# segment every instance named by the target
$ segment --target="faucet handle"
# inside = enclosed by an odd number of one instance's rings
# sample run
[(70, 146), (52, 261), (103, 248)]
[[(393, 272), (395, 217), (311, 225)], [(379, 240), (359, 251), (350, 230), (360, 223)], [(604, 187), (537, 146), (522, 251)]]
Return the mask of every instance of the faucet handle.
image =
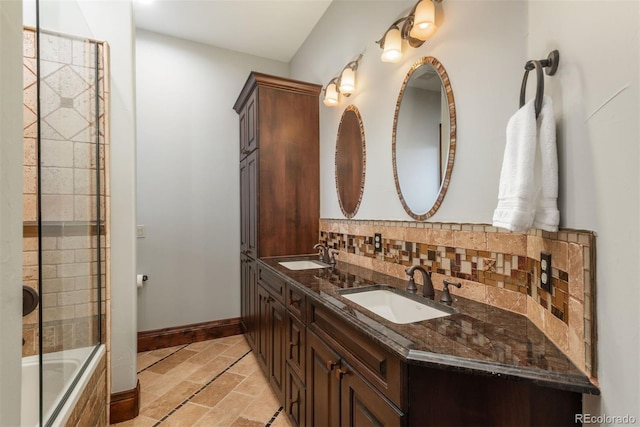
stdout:
[(336, 263), (335, 255), (339, 255), (339, 251), (335, 249), (329, 249), (330, 257), (329, 264), (331, 265), (335, 265)]
[(461, 288), (461, 283), (455, 283), (445, 280), (443, 282), (443, 291), (442, 295), (440, 299), (440, 302), (448, 305), (452, 305), (453, 299), (451, 296), (449, 289), (449, 285), (456, 286), (454, 287)]

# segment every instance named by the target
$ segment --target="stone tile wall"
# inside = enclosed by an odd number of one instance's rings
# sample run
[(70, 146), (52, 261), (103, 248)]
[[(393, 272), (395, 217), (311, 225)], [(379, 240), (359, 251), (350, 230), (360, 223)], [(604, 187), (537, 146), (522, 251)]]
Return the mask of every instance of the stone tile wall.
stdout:
[[(320, 239), (339, 251), (340, 260), (406, 279), (405, 268), (419, 264), (432, 271), (434, 286), (442, 290), (442, 281), (446, 279), (459, 281), (463, 285), (461, 289), (453, 289), (452, 293), (525, 315), (539, 328), (588, 375), (596, 377), (595, 344), (595, 235), (590, 232), (569, 230), (551, 234), (536, 229), (527, 234), (507, 232), (487, 225), (384, 221), (320, 219)], [(549, 252), (552, 256), (552, 289), (551, 294), (540, 287), (540, 252)], [(383, 239), (382, 253), (374, 252), (373, 235), (381, 232)]]
[[(90, 222), (96, 218), (99, 199), (101, 223), (106, 224), (106, 162), (104, 66), (104, 48), (102, 44), (63, 36), (41, 33), (42, 57), (40, 66), (41, 120), (37, 118), (37, 64), (35, 31), (26, 28), (24, 32), (24, 239), (24, 260), (23, 283), (42, 292), (42, 331), (38, 329), (38, 310), (23, 319), (23, 332), (26, 343), (23, 347), (23, 356), (37, 354), (39, 350), (38, 334), (42, 334), (42, 351), (46, 353), (91, 345), (98, 341), (98, 228)], [(101, 254), (100, 277), (102, 300), (101, 312), (106, 313), (106, 262), (107, 256), (106, 231), (104, 226), (99, 229)], [(40, 213), (43, 223), (41, 260), (38, 253), (38, 163), (40, 163), (41, 200)], [(95, 122), (96, 100), (100, 108), (99, 128)], [(39, 123), (41, 134), (40, 156), (38, 157), (37, 135)], [(100, 92), (97, 100), (95, 92), (96, 78)], [(38, 287), (39, 265), (43, 282)], [(99, 134), (98, 150), (95, 143), (97, 130)], [(100, 61), (96, 64), (96, 50)], [(101, 186), (98, 195), (98, 178)]]

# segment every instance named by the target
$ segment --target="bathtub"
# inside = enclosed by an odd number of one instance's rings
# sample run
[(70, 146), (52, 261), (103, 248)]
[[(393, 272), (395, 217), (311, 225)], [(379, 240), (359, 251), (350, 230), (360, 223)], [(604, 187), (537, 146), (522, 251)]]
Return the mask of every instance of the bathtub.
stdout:
[[(92, 347), (87, 347), (60, 352), (43, 354), (43, 420), (45, 426), (54, 413), (67, 392), (73, 385), (75, 378), (82, 369), (84, 362), (96, 348)], [(39, 426), (39, 355), (22, 358), (22, 392), (21, 425), (26, 427)], [(100, 345), (82, 373), (51, 425), (56, 426), (61, 426), (65, 424), (72, 412), (88, 381), (105, 352), (104, 345)]]

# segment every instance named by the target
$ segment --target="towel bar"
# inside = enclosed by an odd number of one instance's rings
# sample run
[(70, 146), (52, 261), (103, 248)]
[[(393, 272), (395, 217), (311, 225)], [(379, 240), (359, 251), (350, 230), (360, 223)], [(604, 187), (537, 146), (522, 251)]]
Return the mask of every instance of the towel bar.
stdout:
[(544, 68), (547, 75), (554, 75), (557, 71), (559, 60), (559, 54), (558, 50), (552, 50), (546, 59), (538, 60), (530, 60), (525, 63), (525, 71), (521, 87), (520, 96), (520, 108), (525, 104), (525, 98), (526, 86), (529, 72), (534, 69), (536, 70), (537, 80), (535, 103), (535, 112), (536, 118), (538, 117), (542, 107), (542, 103), (544, 92), (544, 77), (541, 70)]

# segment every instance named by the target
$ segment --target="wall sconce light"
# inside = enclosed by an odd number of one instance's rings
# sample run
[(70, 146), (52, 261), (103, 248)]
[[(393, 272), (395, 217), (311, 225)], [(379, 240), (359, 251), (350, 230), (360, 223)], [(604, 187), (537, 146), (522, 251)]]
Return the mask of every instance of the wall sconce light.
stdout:
[[(410, 11), (408, 15), (397, 20), (389, 27), (381, 39), (376, 42), (383, 50), (381, 57), (382, 62), (398, 62), (402, 56), (402, 40), (406, 40), (411, 47), (416, 48), (421, 46), (437, 29), (435, 22), (435, 7), (434, 2), (440, 3), (443, 0), (419, 0)], [(402, 27), (398, 26), (402, 23)]]
[(334, 77), (327, 85), (324, 90), (324, 97), (323, 101), (324, 105), (329, 107), (336, 106), (339, 102), (339, 94), (348, 97), (355, 91), (356, 73), (359, 63), (363, 55), (361, 53), (358, 58), (348, 63), (343, 69), (338, 77)]

